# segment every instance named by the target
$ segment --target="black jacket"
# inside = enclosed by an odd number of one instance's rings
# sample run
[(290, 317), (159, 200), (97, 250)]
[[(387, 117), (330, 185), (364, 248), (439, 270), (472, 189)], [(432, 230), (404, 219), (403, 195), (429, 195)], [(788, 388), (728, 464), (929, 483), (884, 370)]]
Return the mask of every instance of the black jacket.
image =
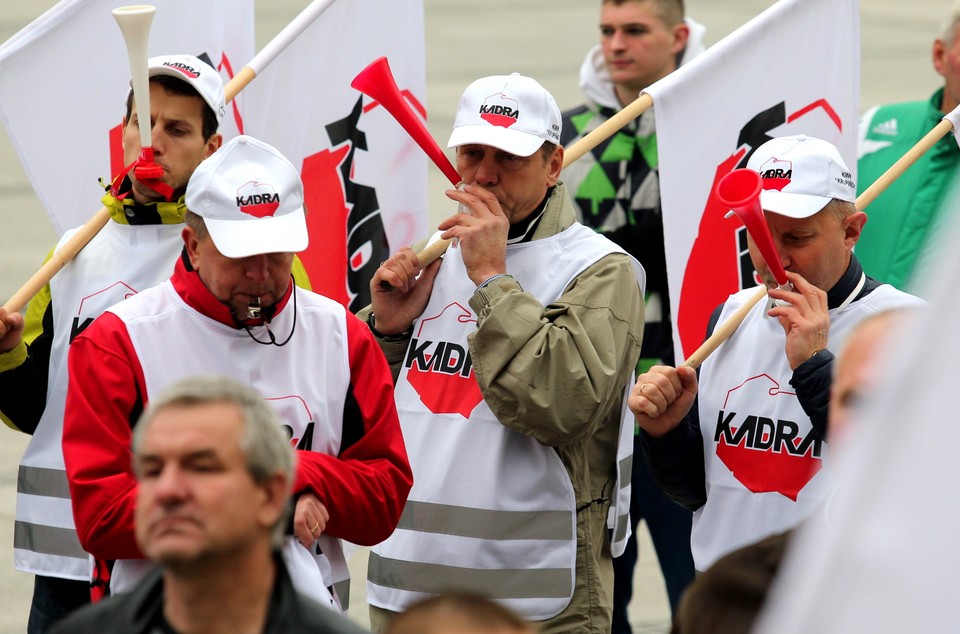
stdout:
[[(50, 634), (81, 634), (115, 632), (122, 632), (126, 634), (149, 634), (155, 631), (161, 620), (163, 601), (163, 578), (159, 569), (150, 574), (130, 593), (111, 597), (93, 605), (85, 606), (54, 626)], [(295, 590), (281, 558), (276, 556), (277, 576), (270, 605), (264, 634), (286, 634), (304, 632), (315, 634), (361, 634), (366, 631), (344, 617), (298, 594)]]

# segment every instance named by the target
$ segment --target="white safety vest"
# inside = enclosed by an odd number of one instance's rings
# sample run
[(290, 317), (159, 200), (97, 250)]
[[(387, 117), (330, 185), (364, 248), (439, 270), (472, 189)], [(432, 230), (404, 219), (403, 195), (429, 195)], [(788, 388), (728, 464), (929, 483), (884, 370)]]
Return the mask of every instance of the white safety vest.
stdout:
[[(40, 422), (23, 455), (19, 468), (14, 536), (14, 559), (17, 570), (44, 576), (90, 581), (89, 555), (81, 547), (75, 528), (61, 445), (64, 408), (68, 383), (67, 356), (70, 340), (111, 305), (169, 278), (182, 247), (182, 224), (131, 226), (110, 221), (91, 241), (50, 283), (54, 337), (50, 354), (46, 406)], [(65, 233), (58, 245), (58, 249), (74, 234), (75, 230)]]
[[(555, 616), (567, 606), (573, 594), (577, 543), (575, 497), (572, 483), (556, 451), (499, 423), (482, 397), (468, 350), (467, 335), (475, 331), (477, 319), (467, 301), (477, 289), (466, 273), (460, 250), (448, 250), (427, 306), (417, 321), (394, 395), (415, 480), (397, 530), (371, 553), (367, 599), (372, 605), (399, 612), (418, 599), (452, 589), (480, 590), (534, 621)], [(605, 255), (623, 251), (588, 228), (577, 224), (550, 238), (507, 246), (507, 268), (525, 289), (545, 305), (557, 299), (578, 274)], [(633, 428), (632, 415), (622, 422), (617, 463), (629, 467)], [(616, 491), (626, 493), (613, 503), (612, 518), (628, 517), (630, 470), (619, 476)], [(629, 528), (617, 527), (616, 534), (629, 535)], [(636, 265), (641, 286), (644, 273)]]
[[(700, 373), (699, 414), (704, 450), (707, 502), (694, 513), (691, 541), (696, 570), (704, 571), (722, 556), (738, 548), (792, 528), (814, 512), (829, 493), (830, 481), (826, 443), (817, 437), (789, 381), (793, 374), (784, 351), (784, 331), (778, 320), (766, 316), (766, 302), (759, 302), (723, 346), (703, 363)], [(923, 303), (918, 299), (885, 284), (858, 301), (830, 311), (829, 349), (839, 351), (852, 328), (863, 319), (883, 310)], [(725, 303), (718, 324), (722, 322), (756, 291), (752, 287), (734, 295)]]
[[(269, 326), (282, 342), (294, 327), (294, 313), (296, 309), (296, 331), (288, 344), (283, 346), (265, 345), (255, 342), (248, 333), (205, 316), (184, 302), (169, 281), (109, 310), (123, 320), (143, 370), (148, 396), (188, 376), (216, 374), (230, 377), (254, 388), (275, 408), (296, 447), (334, 456), (340, 454), (344, 399), (351, 385), (345, 308), (334, 301), (299, 288)], [(345, 609), (349, 575), (340, 540), (321, 534), (315, 559), (326, 585), (335, 588)], [(111, 592), (127, 592), (146, 573), (144, 560), (116, 562), (111, 578)], [(262, 341), (269, 340), (264, 326), (251, 328), (252, 334)]]

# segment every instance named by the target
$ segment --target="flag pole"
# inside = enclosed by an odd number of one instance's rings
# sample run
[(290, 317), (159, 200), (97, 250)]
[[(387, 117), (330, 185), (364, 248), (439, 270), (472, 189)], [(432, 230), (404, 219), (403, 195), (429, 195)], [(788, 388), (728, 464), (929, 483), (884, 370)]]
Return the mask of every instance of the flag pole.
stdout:
[[(102, 207), (84, 225), (49, 258), (2, 307), (8, 312), (18, 312), (71, 260), (77, 255), (109, 221), (110, 213), (106, 207)], [(228, 103), (261, 72), (299, 35), (336, 0), (314, 0), (309, 5), (241, 69), (224, 87), (225, 98)]]
[(755, 305), (766, 296), (767, 289), (765, 285), (761, 284), (755, 294), (749, 297), (746, 302), (733, 313), (730, 317), (717, 327), (708, 339), (684, 361), (683, 366), (696, 369), (727, 339), (732, 335)]
[(230, 101), (261, 72), (331, 5), (337, 0), (314, 0), (285, 27), (232, 78), (224, 88), (226, 100)]
[(642, 93), (638, 98), (626, 106), (568, 148), (564, 152), (563, 168), (567, 167), (632, 121), (641, 115), (653, 106), (653, 98), (647, 93)]

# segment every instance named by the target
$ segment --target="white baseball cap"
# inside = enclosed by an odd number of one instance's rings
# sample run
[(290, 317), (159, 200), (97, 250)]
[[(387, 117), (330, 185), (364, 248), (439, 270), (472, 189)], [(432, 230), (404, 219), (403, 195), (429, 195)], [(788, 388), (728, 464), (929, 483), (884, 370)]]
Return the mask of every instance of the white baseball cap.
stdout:
[(241, 135), (228, 142), (198, 166), (187, 184), (185, 199), (186, 207), (203, 218), (210, 236), (220, 253), (229, 258), (240, 258), (258, 254), (300, 252), (308, 246), (308, 237), (303, 204), (303, 186), (299, 174), (290, 162), (275, 148), (250, 136)]
[(468, 86), (460, 100), (453, 130), (448, 142), (448, 148), (468, 144), (489, 145), (518, 156), (530, 156), (540, 148), (545, 140), (559, 145), (561, 129), (561, 113), (552, 95), (535, 80), (517, 73), (508, 76), (500, 75), (478, 79)]
[(803, 135), (795, 135), (772, 139), (759, 146), (748, 161), (747, 168), (759, 172), (764, 186), (759, 198), (763, 209), (793, 218), (804, 218), (817, 214), (832, 198), (850, 202), (856, 202), (856, 186), (852, 175), (835, 146), (823, 140)]
[(149, 58), (148, 63), (148, 74), (150, 78), (161, 75), (171, 76), (186, 82), (193, 87), (214, 112), (218, 125), (222, 122), (225, 112), (225, 98), (222, 79), (220, 75), (213, 67), (192, 55), (166, 55)]

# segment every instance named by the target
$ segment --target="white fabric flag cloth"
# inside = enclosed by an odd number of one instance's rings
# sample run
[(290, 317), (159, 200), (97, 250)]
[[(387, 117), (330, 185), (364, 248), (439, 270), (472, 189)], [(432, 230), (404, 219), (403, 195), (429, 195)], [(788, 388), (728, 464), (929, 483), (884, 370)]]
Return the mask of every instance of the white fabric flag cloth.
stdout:
[(427, 204), (427, 160), (423, 152), (384, 108), (350, 86), (354, 77), (377, 57), (386, 56), (404, 98), (423, 114), (425, 89), (424, 35), (422, 0), (354, 0), (334, 2), (245, 89), (246, 132), (275, 146), (300, 170), (304, 181), (310, 244), (300, 257), (308, 271), (313, 289), (357, 311), (370, 302), (369, 281), (380, 262), (401, 246), (409, 245), (426, 234)]
[[(930, 299), (930, 308), (909, 321), (905, 332), (891, 334), (892, 341), (880, 352), (884, 370), (875, 372), (881, 379), (875, 390), (863, 394), (852, 432), (832, 457), (837, 488), (821, 513), (796, 531), (755, 631), (779, 634), (869, 632), (873, 634), (957, 631), (956, 607), (960, 564), (960, 506), (955, 502), (960, 486), (960, 469), (956, 467), (960, 430), (957, 420), (957, 360), (960, 356), (960, 332), (955, 324), (960, 302), (955, 283), (960, 276), (960, 249), (944, 249), (924, 276), (920, 295)], [(960, 216), (954, 213), (944, 233), (953, 245), (960, 237)], [(954, 194), (953, 205), (960, 205), (960, 199)]]
[(738, 219), (723, 219), (727, 210), (712, 196), (713, 184), (732, 169), (744, 167), (753, 150), (770, 138), (798, 133), (818, 137), (836, 144), (851, 170), (855, 170), (857, 124), (859, 103), (859, 0), (782, 0), (685, 65), (647, 89), (655, 104), (664, 233), (675, 343), (679, 362), (703, 342), (710, 313), (733, 292), (756, 284), (746, 247), (746, 233)]
[[(119, 128), (124, 112), (124, 101), (129, 90), (130, 68), (122, 35), (111, 11), (122, 3), (115, 0), (63, 0), (0, 46), (0, 116), (34, 189), (59, 234), (90, 219), (99, 208), (103, 191), (97, 179), (109, 181), (116, 172), (111, 163), (111, 145), (114, 151), (113, 166), (118, 162), (119, 136), (111, 131)], [(148, 55), (187, 53), (206, 58), (223, 73), (225, 82), (253, 57), (253, 0), (151, 0), (156, 10), (149, 37)], [(235, 132), (233, 109), (229, 106), (221, 130), (229, 139)]]
[(302, 546), (295, 536), (284, 536), (281, 546), (281, 555), (289, 573), (294, 586), (299, 593), (310, 598), (320, 604), (337, 612), (341, 612), (342, 608), (325, 585), (324, 572), (329, 576), (329, 568), (325, 571), (321, 571), (318, 567), (318, 561), (309, 550)]

